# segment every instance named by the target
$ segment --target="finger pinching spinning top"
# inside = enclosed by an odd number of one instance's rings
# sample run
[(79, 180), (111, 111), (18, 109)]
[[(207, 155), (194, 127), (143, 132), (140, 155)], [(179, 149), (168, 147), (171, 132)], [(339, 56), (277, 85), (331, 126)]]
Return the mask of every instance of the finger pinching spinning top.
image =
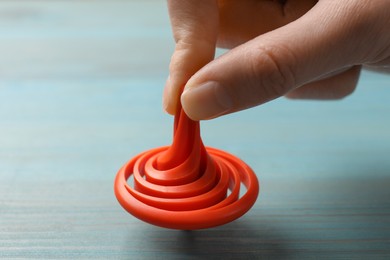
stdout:
[[(251, 168), (240, 159), (226, 152), (217, 149), (204, 146), (201, 139), (199, 122), (190, 120), (179, 105), (178, 111), (175, 117), (173, 142), (171, 146), (155, 148), (135, 156), (122, 167), (117, 174), (114, 186), (116, 197), (124, 209), (134, 216), (148, 223), (166, 228), (186, 230), (204, 229), (225, 224), (239, 218), (251, 208), (257, 199), (259, 188), (259, 184), (255, 174)], [(241, 184), (245, 185), (246, 191), (240, 193)], [(133, 178), (133, 183), (132, 187), (127, 180)]]

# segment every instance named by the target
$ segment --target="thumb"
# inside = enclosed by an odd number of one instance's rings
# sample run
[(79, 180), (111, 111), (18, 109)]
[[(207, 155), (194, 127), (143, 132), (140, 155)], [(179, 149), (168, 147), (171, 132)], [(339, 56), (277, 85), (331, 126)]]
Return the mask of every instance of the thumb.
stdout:
[(297, 20), (280, 28), (260, 36), (234, 49), (203, 67), (187, 83), (181, 98), (183, 108), (189, 117), (195, 120), (209, 119), (258, 105), (284, 95), (291, 90), (320, 78), (327, 74), (355, 64), (361, 63), (364, 58), (360, 51), (364, 43), (361, 36), (367, 29), (364, 22), (358, 22), (362, 17), (355, 15), (359, 10), (352, 9), (365, 8), (350, 2), (362, 2), (360, 1), (320, 1), (310, 11)]

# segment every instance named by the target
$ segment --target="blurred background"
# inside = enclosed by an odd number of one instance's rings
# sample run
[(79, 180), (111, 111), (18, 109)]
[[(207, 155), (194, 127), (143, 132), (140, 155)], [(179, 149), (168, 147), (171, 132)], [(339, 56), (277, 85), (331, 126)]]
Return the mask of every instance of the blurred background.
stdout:
[(254, 208), (240, 220), (219, 228), (189, 234), (149, 226), (127, 214), (117, 203), (113, 193), (113, 180), (118, 169), (129, 159), (142, 151), (171, 143), (173, 118), (163, 112), (161, 102), (162, 91), (168, 72), (169, 59), (174, 47), (165, 1), (0, 1), (0, 257), (56, 257), (151, 258), (164, 255), (173, 258), (220, 256), (299, 258), (321, 255), (325, 257), (390, 256), (390, 238), (390, 92), (388, 75), (364, 72), (355, 93), (346, 99), (332, 102), (277, 100), (256, 108), (202, 123), (202, 134), (205, 144), (229, 151), (246, 161), (256, 172), (261, 184), (260, 196)]

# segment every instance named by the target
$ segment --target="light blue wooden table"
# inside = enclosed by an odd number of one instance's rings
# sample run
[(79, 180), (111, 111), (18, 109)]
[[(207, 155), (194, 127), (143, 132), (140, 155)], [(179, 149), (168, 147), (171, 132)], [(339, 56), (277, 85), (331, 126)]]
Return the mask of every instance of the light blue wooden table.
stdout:
[(354, 258), (369, 259), (390, 259), (390, 76), (364, 72), (358, 88), (350, 98), (335, 102), (300, 102), (281, 99), (254, 109), (202, 123), (204, 143), (230, 152), (242, 158), (256, 171), (261, 184), (260, 196), (254, 208), (239, 220), (218, 228), (193, 232), (174, 231), (148, 225), (127, 214), (118, 204), (113, 193), (113, 179), (120, 166), (133, 156), (147, 149), (171, 143), (172, 118), (161, 111), (161, 96), (173, 43), (164, 1), (1, 1), (0, 6), (0, 258), (24, 258), (187, 259), (222, 258), (259, 259)]

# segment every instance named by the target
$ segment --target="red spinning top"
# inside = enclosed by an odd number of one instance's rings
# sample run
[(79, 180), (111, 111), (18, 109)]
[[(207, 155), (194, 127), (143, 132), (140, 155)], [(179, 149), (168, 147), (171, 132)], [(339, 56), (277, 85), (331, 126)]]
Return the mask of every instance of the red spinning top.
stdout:
[[(117, 174), (114, 185), (116, 197), (125, 210), (137, 218), (154, 225), (175, 229), (190, 230), (208, 228), (225, 224), (239, 218), (252, 207), (258, 197), (259, 185), (256, 176), (252, 169), (240, 159), (223, 151), (204, 146), (201, 139), (199, 122), (191, 121), (183, 111), (180, 106), (175, 117), (173, 142), (171, 146), (156, 148), (142, 153), (136, 156), (124, 165)], [(246, 188), (245, 193), (240, 196), (241, 182)], [(128, 180), (131, 176), (134, 180), (134, 187), (129, 186)]]

